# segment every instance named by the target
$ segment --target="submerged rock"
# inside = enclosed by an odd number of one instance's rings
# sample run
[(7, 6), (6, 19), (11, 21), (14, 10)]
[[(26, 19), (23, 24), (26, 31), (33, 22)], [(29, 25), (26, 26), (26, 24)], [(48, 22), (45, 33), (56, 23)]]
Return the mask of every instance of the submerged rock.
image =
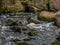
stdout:
[(28, 32), (28, 35), (31, 36), (36, 36), (36, 32), (32, 30)]
[(36, 24), (40, 23), (40, 21), (33, 18), (30, 18), (30, 20), (32, 23), (36, 23)]
[(15, 22), (13, 20), (9, 19), (8, 18), (7, 25), (10, 26), (11, 29), (17, 32), (20, 32), (21, 30), (20, 26)]
[(24, 41), (24, 42), (17, 43), (17, 45), (32, 45), (34, 44), (29, 44), (29, 43)]
[(53, 21), (56, 19), (54, 17), (55, 15), (53, 12), (43, 11), (38, 15), (38, 19), (41, 20)]

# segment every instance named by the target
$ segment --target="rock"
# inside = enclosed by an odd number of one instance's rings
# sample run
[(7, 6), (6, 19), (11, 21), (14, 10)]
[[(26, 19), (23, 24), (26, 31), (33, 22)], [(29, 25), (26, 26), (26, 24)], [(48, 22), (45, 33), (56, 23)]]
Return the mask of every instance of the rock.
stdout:
[(8, 19), (7, 23), (8, 27), (9, 25), (11, 29), (17, 32), (21, 32), (21, 28), (20, 27), (17, 23), (10, 19)]
[(35, 28), (32, 26), (36, 24), (34, 23), (29, 23), (31, 24), (27, 24), (27, 27), (31, 29)]
[(55, 14), (53, 12), (43, 11), (40, 13), (39, 13), (38, 18), (39, 20), (43, 20), (47, 21), (45, 20), (50, 21), (54, 21), (55, 20), (54, 16), (55, 18)]
[(55, 14), (55, 18), (56, 20), (55, 21), (55, 25), (59, 27), (60, 27), (60, 11), (59, 11)]
[(40, 23), (40, 21), (33, 18), (30, 19), (31, 22), (36, 24)]
[(36, 32), (32, 30), (28, 32), (28, 35), (31, 36), (36, 36)]

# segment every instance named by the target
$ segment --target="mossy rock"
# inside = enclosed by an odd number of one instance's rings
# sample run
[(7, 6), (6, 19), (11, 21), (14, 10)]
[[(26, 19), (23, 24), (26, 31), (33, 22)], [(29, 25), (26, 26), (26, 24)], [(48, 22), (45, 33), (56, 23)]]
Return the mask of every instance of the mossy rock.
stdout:
[(34, 31), (29, 31), (28, 34), (30, 36), (36, 36), (36, 32)]
[(36, 24), (41, 23), (37, 20), (32, 18), (30, 20), (31, 22)]

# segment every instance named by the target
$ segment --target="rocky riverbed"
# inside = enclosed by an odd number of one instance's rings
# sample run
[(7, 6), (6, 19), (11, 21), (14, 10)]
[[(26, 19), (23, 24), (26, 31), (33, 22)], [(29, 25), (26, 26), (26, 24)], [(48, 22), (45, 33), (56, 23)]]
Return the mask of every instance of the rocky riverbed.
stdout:
[[(42, 21), (37, 20), (37, 19), (37, 15), (32, 13), (28, 14), (30, 13), (26, 13), (22, 14), (24, 13), (18, 13), (20, 14), (16, 14), (15, 16), (9, 16), (9, 14), (2, 15), (0, 19), (0, 45), (52, 45), (52, 43), (56, 40), (56, 36), (59, 35), (60, 32), (60, 28), (59, 28), (52, 24), (55, 22)], [(28, 19), (32, 18), (31, 17), (36, 20), (38, 21), (36, 22), (40, 22), (39, 23), (35, 23)], [(19, 30), (21, 32), (16, 32)], [(13, 14), (12, 13), (12, 15), (13, 15)], [(26, 17), (26, 15), (27, 15), (27, 16)], [(11, 22), (12, 22), (12, 23), (11, 24)], [(18, 29), (18, 27), (19, 27), (19, 28)]]

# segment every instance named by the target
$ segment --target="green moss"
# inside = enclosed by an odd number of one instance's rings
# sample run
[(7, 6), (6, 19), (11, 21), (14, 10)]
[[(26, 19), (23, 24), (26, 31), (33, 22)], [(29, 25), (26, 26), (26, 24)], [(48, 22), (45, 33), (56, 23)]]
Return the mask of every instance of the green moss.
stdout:
[(58, 35), (56, 39), (59, 41), (60, 41), (60, 35)]

